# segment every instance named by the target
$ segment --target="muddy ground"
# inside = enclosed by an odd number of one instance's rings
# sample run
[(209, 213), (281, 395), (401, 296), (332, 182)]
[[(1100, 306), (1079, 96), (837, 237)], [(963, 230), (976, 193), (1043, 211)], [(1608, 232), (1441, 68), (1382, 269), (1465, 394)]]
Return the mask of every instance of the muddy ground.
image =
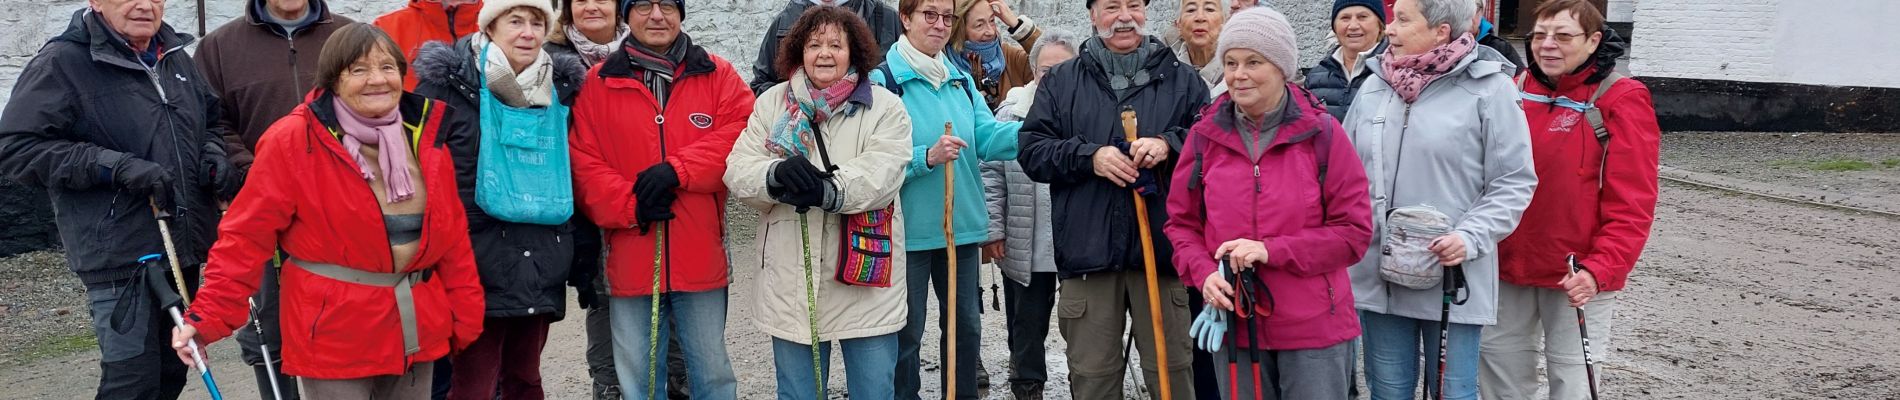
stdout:
[[(1665, 182), (1653, 238), (1616, 314), (1610, 359), (1604, 363), (1606, 399), (1900, 399), (1900, 287), (1900, 233), (1900, 219), (1792, 204)], [(97, 378), (97, 352), (90, 342), (81, 292), (56, 253), (45, 252), (0, 260), (0, 341), (0, 398), (89, 398)], [(1809, 189), (1894, 197), (1900, 193), (1900, 165), (1885, 165), (1885, 160), (1900, 159), (1900, 135), (1695, 134), (1670, 134), (1665, 140), (1665, 165)], [(771, 398), (774, 388), (768, 338), (752, 327), (749, 317), (751, 276), (742, 269), (735, 280), (727, 336), (743, 399)], [(543, 370), (551, 399), (583, 399), (589, 387), (581, 354), (584, 346), (577, 309), (571, 318), (554, 325)], [(235, 343), (226, 341), (212, 346), (215, 367), (229, 399), (256, 399), (247, 368), (237, 363)], [(998, 385), (988, 398), (1006, 398), (1002, 313), (985, 313), (984, 363)], [(1051, 335), (1052, 398), (1065, 398), (1060, 339)], [(1823, 163), (1848, 158), (1868, 161), (1871, 167), (1840, 170)], [(936, 394), (935, 363), (926, 363), (927, 396)], [(735, 232), (748, 232), (749, 214), (735, 213)], [(201, 385), (193, 382), (184, 398), (204, 398)], [(843, 393), (842, 376), (834, 371), (833, 395)], [(935, 344), (926, 344), (926, 359), (935, 358)]]

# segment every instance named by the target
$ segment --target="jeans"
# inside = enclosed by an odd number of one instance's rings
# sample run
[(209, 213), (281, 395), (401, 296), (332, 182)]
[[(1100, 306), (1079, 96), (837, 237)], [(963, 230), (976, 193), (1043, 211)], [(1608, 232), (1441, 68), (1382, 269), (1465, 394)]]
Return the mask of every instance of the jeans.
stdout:
[(649, 372), (650, 357), (656, 354), (664, 355), (669, 349), (667, 338), (676, 334), (684, 351), (693, 398), (719, 400), (736, 398), (736, 380), (725, 345), (725, 327), (727, 315), (727, 288), (701, 292), (674, 292), (661, 294), (660, 338), (656, 353), (649, 353), (649, 331), (653, 296), (631, 297), (611, 297), (610, 306), (614, 363), (623, 394), (629, 399), (649, 399), (649, 395), (664, 396), (668, 366), (663, 360), (651, 364), (657, 370)]
[(896, 333), (870, 337), (838, 340), (836, 345), (827, 341), (819, 346), (821, 376), (814, 378), (810, 346), (781, 339), (772, 339), (779, 400), (812, 400), (828, 398), (819, 395), (815, 386), (820, 381), (828, 382), (832, 349), (841, 346), (846, 375), (847, 395), (854, 399), (883, 400), (893, 399), (895, 395), (893, 384), (898, 354), (898, 343)]
[(1005, 312), (1011, 363), (1014, 367), (1008, 382), (1012, 384), (1039, 384), (1047, 381), (1046, 344), (1056, 298), (1057, 272), (1031, 272), (1031, 281), (1026, 287), (1011, 281), (1002, 283), (1005, 302)]
[[(149, 290), (139, 278), (87, 285), (86, 290), (94, 332), (97, 337), (101, 358), (99, 363), (100, 373), (95, 399), (177, 399), (187, 382), (187, 369), (170, 347), (171, 330), (174, 324), (167, 312), (159, 308), (152, 299)], [(187, 282), (196, 282), (196, 268), (187, 268)]]
[[(1360, 316), (1364, 330), (1363, 339), (1367, 386), (1373, 400), (1410, 400), (1420, 379), (1420, 360), (1424, 363), (1423, 376), (1427, 393), (1436, 392), (1438, 385), (1439, 321), (1415, 319), (1372, 312), (1361, 311)], [(1478, 369), (1482, 326), (1452, 323), (1449, 328), (1450, 336), (1445, 379), (1445, 400), (1478, 400)]]
[[(1499, 288), (1498, 324), (1485, 330), (1482, 347), (1481, 391), (1486, 399), (1514, 400), (1531, 398), (1539, 388), (1537, 369), (1540, 360), (1545, 364), (1544, 377), (1549, 386), (1548, 398), (1556, 400), (1581, 400), (1590, 398), (1590, 387), (1577, 320), (1577, 309), (1570, 307), (1565, 291), (1521, 286), (1502, 281)], [(1587, 317), (1591, 358), (1598, 364), (1609, 356), (1612, 322), (1619, 292), (1600, 292), (1584, 307)], [(1599, 367), (1596, 375), (1597, 383), (1602, 381), (1604, 371)]]
[[(944, 249), (907, 252), (907, 299), (909, 310), (906, 326), (899, 332), (899, 355), (895, 389), (900, 399), (917, 400), (921, 389), (921, 362), (920, 353), (927, 315), (926, 292), (935, 289), (940, 310), (946, 310), (946, 282), (948, 271), (947, 253)], [(958, 346), (955, 350), (957, 367), (956, 379), (958, 399), (975, 399), (977, 395), (976, 373), (978, 369), (981, 339), (978, 290), (981, 271), (978, 261), (979, 245), (972, 244), (957, 246), (958, 258), (956, 325)], [(940, 314), (937, 321), (940, 328), (945, 326), (945, 316)], [(947, 379), (948, 368), (940, 368), (944, 373), (939, 375)], [(940, 337), (939, 348), (947, 347)]]

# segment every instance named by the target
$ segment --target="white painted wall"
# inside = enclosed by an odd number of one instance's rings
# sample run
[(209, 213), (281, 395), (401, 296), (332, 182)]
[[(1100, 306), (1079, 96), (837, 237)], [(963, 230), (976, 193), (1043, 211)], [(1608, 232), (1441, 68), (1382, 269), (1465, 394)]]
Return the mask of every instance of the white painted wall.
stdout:
[(1607, 3), (1607, 11), (1605, 16), (1607, 22), (1630, 22), (1634, 21), (1634, 10), (1639, 0), (1609, 0)]
[[(700, 45), (732, 62), (747, 78), (764, 30), (788, 0), (695, 0), (689, 2), (683, 28)], [(0, 107), (9, 99), (20, 70), (47, 40), (65, 30), (72, 12), (84, 6), (86, 0), (0, 0)], [(1299, 31), (1301, 46), (1301, 65), (1314, 65), (1328, 49), (1326, 42), (1331, 0), (1277, 0), (1268, 2), (1282, 10)], [(1020, 13), (1044, 24), (1084, 34), (1088, 28), (1087, 13), (1083, 0), (1010, 0)], [(370, 22), (376, 16), (404, 5), (407, 0), (328, 0), (334, 11), (362, 22)], [(167, 0), (165, 20), (181, 31), (196, 33), (196, 0)], [(251, 0), (205, 0), (208, 6), (208, 29), (215, 30), (218, 25), (241, 15)], [(1151, 0), (1149, 17), (1151, 28), (1157, 32), (1173, 23), (1179, 0)], [(894, 6), (897, 0), (881, 0)]]
[(1634, 10), (1638, 41), (1633, 44), (1631, 71), (1639, 76), (1826, 85), (1900, 88), (1900, 73), (1894, 73), (1891, 66), (1900, 65), (1900, 41), (1896, 41), (1890, 24), (1900, 21), (1900, 2), (1889, 0), (1674, 0), (1667, 2), (1639, 1)]

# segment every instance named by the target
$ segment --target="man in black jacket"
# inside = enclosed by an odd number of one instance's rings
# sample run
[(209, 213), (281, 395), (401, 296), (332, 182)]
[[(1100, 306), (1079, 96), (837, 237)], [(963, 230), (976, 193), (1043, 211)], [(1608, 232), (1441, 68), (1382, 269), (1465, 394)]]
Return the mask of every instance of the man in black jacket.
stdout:
[(169, 347), (171, 322), (137, 279), (141, 257), (165, 253), (154, 209), (168, 214), (179, 265), (185, 266), (186, 283), (192, 287), (214, 237), (218, 216), (217, 202), (234, 196), (242, 180), (226, 158), (220, 133), (211, 124), (219, 118), (217, 100), (184, 49), (194, 40), (163, 23), (163, 3), (140, 0), (91, 0), (92, 8), (75, 11), (66, 31), (48, 42), (24, 69), (0, 119), (0, 173), (24, 185), (44, 186), (49, 192), (69, 267), (85, 285), (101, 354), (98, 399), (176, 398), (185, 384), (186, 369)]
[[(1143, 257), (1140, 240), (1153, 241), (1168, 359), (1173, 399), (1194, 398), (1190, 351), (1188, 293), (1171, 264), (1170, 242), (1161, 233), (1166, 219), (1165, 198), (1175, 158), (1199, 112), (1208, 102), (1210, 92), (1192, 67), (1183, 63), (1158, 39), (1145, 35), (1146, 7), (1144, 0), (1089, 0), (1089, 11), (1096, 36), (1083, 43), (1078, 57), (1057, 66), (1044, 75), (1021, 131), (1019, 162), (1032, 180), (1050, 184), (1059, 290), (1060, 329), (1067, 342), (1073, 397), (1083, 399), (1120, 398), (1122, 391), (1124, 319), (1133, 316), (1136, 345), (1140, 350), (1151, 394), (1159, 391)], [(1130, 189), (1146, 197), (1151, 236), (1141, 238)], [(1138, 140), (1124, 140), (1119, 110), (1131, 105), (1138, 116)]]
[(881, 52), (889, 49), (903, 31), (902, 23), (896, 10), (880, 0), (791, 0), (780, 12), (761, 40), (758, 56), (753, 65), (753, 77), (749, 85), (756, 95), (787, 79), (778, 74), (773, 67), (781, 40), (790, 30), (794, 22), (810, 7), (815, 5), (843, 7), (854, 12), (864, 19), (876, 38)]

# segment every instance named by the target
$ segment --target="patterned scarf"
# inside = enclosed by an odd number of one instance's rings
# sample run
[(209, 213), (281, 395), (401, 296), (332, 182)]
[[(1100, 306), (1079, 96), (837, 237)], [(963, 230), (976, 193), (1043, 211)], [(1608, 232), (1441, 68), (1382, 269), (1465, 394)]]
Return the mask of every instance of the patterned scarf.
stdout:
[(679, 71), (679, 63), (685, 58), (686, 50), (694, 45), (686, 33), (681, 33), (665, 53), (657, 52), (633, 40), (622, 41), (635, 70), (656, 98), (657, 102), (664, 108), (670, 96), (669, 90)]
[[(384, 177), (387, 203), (398, 203), (410, 199), (414, 193), (414, 181), (408, 170), (411, 154), (405, 137), (400, 110), (394, 110), (380, 118), (372, 118), (359, 115), (339, 98), (332, 102), (341, 128), (343, 145), (358, 165), (366, 181), (373, 181), (379, 170)], [(361, 148), (366, 145), (379, 146), (378, 161), (374, 165), (362, 154)]]
[(1400, 94), (1406, 104), (1414, 103), (1425, 88), (1431, 83), (1454, 69), (1476, 47), (1476, 42), (1472, 35), (1466, 34), (1456, 40), (1431, 49), (1423, 53), (1406, 56), (1397, 56), (1389, 45), (1382, 57), (1383, 79)]
[(830, 119), (833, 115), (848, 114), (853, 110), (847, 101), (857, 88), (859, 81), (859, 74), (854, 68), (842, 78), (823, 90), (812, 87), (808, 77), (801, 68), (788, 82), (789, 86), (785, 92), (786, 113), (774, 126), (772, 135), (765, 145), (768, 151), (781, 157), (806, 154), (815, 143), (811, 135), (815, 132), (813, 127)]
[(617, 24), (613, 39), (607, 43), (594, 43), (575, 26), (570, 25), (565, 28), (567, 38), (585, 63), (589, 66), (596, 64), (607, 58), (616, 49), (623, 43), (630, 33), (629, 27), (624, 24)]

